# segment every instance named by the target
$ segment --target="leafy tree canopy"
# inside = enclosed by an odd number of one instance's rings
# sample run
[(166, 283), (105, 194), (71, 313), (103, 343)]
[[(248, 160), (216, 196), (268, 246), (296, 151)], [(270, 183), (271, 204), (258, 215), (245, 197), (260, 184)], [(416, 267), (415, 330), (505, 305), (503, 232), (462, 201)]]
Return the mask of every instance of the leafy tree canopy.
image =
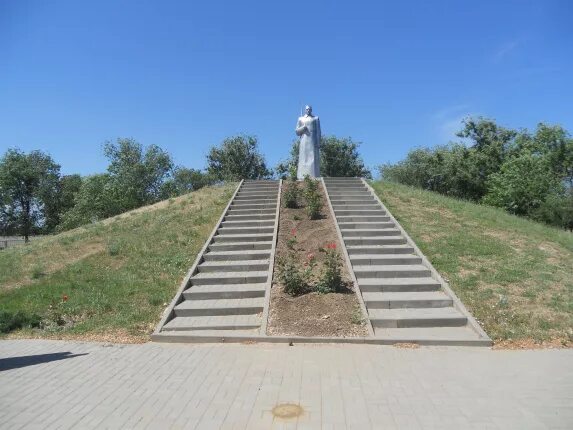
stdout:
[(52, 227), (55, 217), (55, 207), (52, 203), (57, 197), (60, 166), (48, 155), (40, 151), (32, 151), (27, 154), (16, 149), (9, 149), (0, 161), (0, 194), (2, 198), (3, 209), (2, 210), (3, 218), (17, 228), (19, 233), (24, 236), (26, 241), (33, 230)]
[(267, 167), (263, 156), (259, 153), (257, 137), (244, 135), (237, 136), (226, 138), (219, 147), (212, 147), (207, 156), (207, 169), (209, 174), (216, 180), (230, 180), (235, 181), (243, 179), (261, 179), (271, 176), (272, 172)]

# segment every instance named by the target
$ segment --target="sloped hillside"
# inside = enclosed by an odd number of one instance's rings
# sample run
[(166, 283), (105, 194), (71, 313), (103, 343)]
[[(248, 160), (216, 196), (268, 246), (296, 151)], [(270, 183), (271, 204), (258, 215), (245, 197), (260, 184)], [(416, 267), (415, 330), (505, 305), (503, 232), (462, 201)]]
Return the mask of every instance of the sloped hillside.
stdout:
[(510, 215), (501, 210), (446, 197), (438, 194), (392, 183), (377, 182), (372, 184), (382, 200), (441, 274), (447, 279), (455, 292), (498, 345), (531, 346), (537, 343), (552, 346), (571, 346), (573, 342), (573, 234)]
[[(37, 240), (26, 246), (0, 251), (0, 332), (8, 332), (8, 336), (75, 338), (121, 341), (145, 341), (161, 315), (221, 214), (237, 184), (223, 186), (205, 188), (181, 197), (167, 200), (120, 215), (91, 225)], [(29, 327), (14, 330), (18, 326)]]

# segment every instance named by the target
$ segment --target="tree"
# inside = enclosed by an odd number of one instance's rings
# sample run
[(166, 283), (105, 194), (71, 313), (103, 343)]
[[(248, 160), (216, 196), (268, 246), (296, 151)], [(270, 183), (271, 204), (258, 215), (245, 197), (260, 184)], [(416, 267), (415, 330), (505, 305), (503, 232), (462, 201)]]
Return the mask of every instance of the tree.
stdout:
[(512, 158), (502, 165), (500, 171), (492, 174), (488, 181), (488, 192), (483, 199), (483, 203), (504, 208), (509, 212), (518, 215), (531, 215), (534, 210), (542, 206), (548, 195), (558, 193), (560, 185), (553, 174), (549, 160), (543, 156), (529, 153), (525, 153), (517, 157)]
[[(321, 176), (328, 177), (361, 177), (372, 178), (370, 170), (365, 167), (363, 161), (358, 152), (359, 143), (353, 141), (351, 137), (345, 138), (339, 138), (335, 136), (326, 136), (321, 138), (320, 149), (320, 166)], [(288, 175), (296, 177), (298, 162), (299, 147), (300, 143), (298, 139), (292, 143), (288, 159), (279, 163), (276, 168), (277, 174), (284, 178)]]
[(27, 154), (15, 149), (9, 149), (0, 161), (0, 187), (3, 200), (5, 217), (14, 220), (21, 235), (28, 241), (30, 235), (34, 228), (40, 228), (52, 220), (54, 210), (50, 200), (56, 193), (57, 184), (59, 179), (60, 166), (48, 155), (40, 151), (33, 151)]
[(472, 193), (476, 199), (483, 197), (487, 190), (486, 182), (489, 176), (494, 172), (498, 172), (501, 166), (504, 162), (512, 145), (518, 133), (517, 131), (505, 128), (498, 125), (492, 120), (479, 117), (478, 119), (469, 118), (464, 121), (464, 127), (461, 131), (457, 133), (457, 137), (468, 139), (473, 142), (472, 162), (475, 166), (475, 173), (477, 176), (475, 183), (477, 187)]
[(345, 138), (339, 138), (335, 136), (327, 136), (321, 138), (320, 149), (320, 172), (323, 177), (359, 177), (372, 178), (371, 172), (365, 166), (358, 152), (359, 142), (354, 142), (351, 137)]
[(178, 165), (173, 171), (172, 179), (171, 179), (164, 184), (163, 196), (168, 197), (177, 196), (201, 189), (202, 188), (213, 183), (213, 179), (207, 174), (197, 169), (187, 168)]
[(230, 180), (235, 181), (243, 179), (260, 179), (269, 177), (272, 173), (267, 167), (264, 158), (258, 151), (258, 142), (256, 137), (244, 135), (237, 136), (226, 138), (219, 147), (212, 147), (207, 156), (208, 172), (215, 180)]
[(74, 198), (74, 206), (63, 214), (57, 230), (62, 231), (77, 227), (86, 224), (98, 221), (117, 214), (121, 213), (121, 202), (116, 197), (116, 192), (113, 188), (114, 185), (110, 174), (97, 174), (83, 178), (79, 189)]
[(116, 143), (108, 142), (104, 143), (104, 153), (110, 162), (108, 169), (110, 182), (109, 186), (110, 190), (119, 204), (120, 212), (129, 210), (158, 201), (161, 197), (163, 184), (170, 177), (173, 167), (173, 163), (168, 153), (154, 144), (144, 149), (141, 144), (132, 139), (119, 138)]

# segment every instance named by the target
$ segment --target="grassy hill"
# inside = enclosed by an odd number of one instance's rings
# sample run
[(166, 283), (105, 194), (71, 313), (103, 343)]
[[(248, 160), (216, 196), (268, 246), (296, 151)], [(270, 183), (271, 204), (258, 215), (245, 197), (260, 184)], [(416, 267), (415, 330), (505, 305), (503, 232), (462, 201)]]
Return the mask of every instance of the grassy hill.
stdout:
[(377, 182), (372, 184), (382, 200), (440, 273), (448, 280), (452, 288), (492, 338), (499, 343), (511, 342), (529, 345), (531, 341), (562, 345), (573, 343), (573, 234), (507, 214), (501, 210), (446, 197), (438, 194), (388, 182)]
[(230, 184), (220, 187), (209, 187), (187, 195), (138, 209), (91, 225), (37, 240), (28, 245), (0, 251), (0, 325), (18, 324), (18, 320), (38, 326), (14, 331), (9, 336), (44, 337), (80, 337), (84, 339), (126, 341), (145, 341), (157, 322), (163, 310), (173, 297), (180, 283), (215, 224), (237, 184)]

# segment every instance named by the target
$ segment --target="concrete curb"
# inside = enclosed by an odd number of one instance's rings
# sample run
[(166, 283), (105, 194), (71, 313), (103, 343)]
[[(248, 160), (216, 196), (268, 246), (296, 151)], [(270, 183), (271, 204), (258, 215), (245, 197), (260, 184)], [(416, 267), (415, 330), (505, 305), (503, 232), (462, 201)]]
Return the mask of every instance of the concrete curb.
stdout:
[(196, 274), (198, 265), (203, 261), (203, 256), (208, 247), (212, 242), (226, 215), (229, 210), (230, 206), (242, 185), (245, 180), (241, 180), (234, 192), (211, 233), (202, 248), (199, 252), (193, 264), (183, 280), (174, 298), (164, 312), (160, 321), (156, 327), (154, 332), (151, 337), (153, 338), (157, 335), (159, 335), (164, 325), (174, 317), (174, 307), (183, 300), (183, 292), (187, 289), (191, 277)]
[(282, 188), (283, 181), (282, 178), (279, 182), (276, 211), (273, 237), (271, 251), (270, 255), (269, 274), (266, 287), (265, 296), (261, 326), (259, 332), (266, 336), (268, 322), (268, 318), (270, 310), (270, 305), (271, 291), (274, 275), (274, 271), (276, 248), (278, 238), (279, 220), (281, 204)]
[(261, 343), (274, 344), (281, 343), (328, 344), (353, 344), (386, 345), (413, 344), (424, 346), (469, 346), (476, 347), (491, 346), (491, 341), (485, 339), (475, 340), (436, 340), (432, 339), (420, 340), (398, 339), (384, 339), (373, 337), (356, 337), (352, 338), (322, 337), (282, 336), (252, 335), (207, 335), (179, 334), (171, 332), (155, 333), (150, 337), (156, 342), (177, 343)]
[(368, 314), (356, 276), (354, 272), (348, 252), (335, 214), (327, 188), (322, 177), (321, 178), (321, 183), (325, 193), (331, 216), (332, 216), (344, 257), (347, 268), (353, 284), (353, 289), (358, 300), (363, 317), (366, 321), (368, 332), (370, 337), (374, 337), (374, 330)]
[(395, 224), (407, 241), (408, 245), (412, 246), (416, 252), (422, 259), (422, 264), (430, 269), (431, 276), (441, 284), (443, 290), (453, 301), (454, 308), (467, 317), (469, 326), (478, 334), (480, 338), (477, 342), (482, 343), (486, 346), (491, 346), (494, 344), (487, 334), (459, 299), (450, 287), (449, 285), (437, 271), (412, 239), (383, 203), (369, 183), (362, 178), (362, 181), (370, 193), (382, 207), (386, 213), (386, 214)]

